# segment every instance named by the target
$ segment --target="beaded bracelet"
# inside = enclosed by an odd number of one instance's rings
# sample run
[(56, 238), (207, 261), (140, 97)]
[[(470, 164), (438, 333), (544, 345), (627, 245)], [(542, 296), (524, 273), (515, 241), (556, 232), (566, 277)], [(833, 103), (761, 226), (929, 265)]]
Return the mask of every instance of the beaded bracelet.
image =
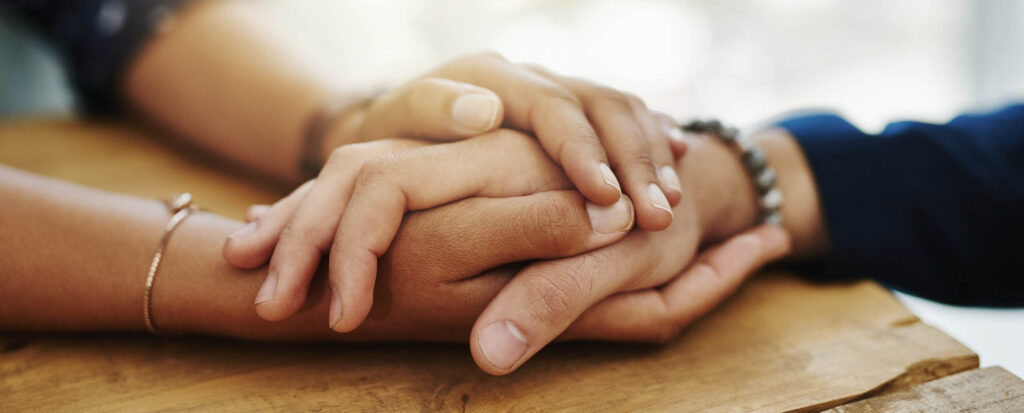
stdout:
[(767, 159), (763, 151), (759, 148), (747, 137), (740, 134), (738, 129), (724, 126), (717, 120), (694, 120), (680, 126), (683, 131), (694, 133), (706, 134), (715, 138), (738, 151), (745, 169), (751, 177), (755, 188), (759, 196), (759, 211), (757, 222), (763, 224), (782, 225), (782, 218), (780, 211), (783, 204), (783, 195), (776, 185), (777, 178), (773, 169), (767, 165)]

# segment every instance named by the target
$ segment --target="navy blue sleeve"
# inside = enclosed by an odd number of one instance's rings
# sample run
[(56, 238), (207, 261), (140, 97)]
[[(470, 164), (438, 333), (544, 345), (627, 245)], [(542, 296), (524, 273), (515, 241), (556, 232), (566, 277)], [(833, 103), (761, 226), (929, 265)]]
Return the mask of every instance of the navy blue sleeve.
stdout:
[(831, 245), (831, 254), (821, 263), (804, 269), (809, 277), (826, 280), (871, 278), (893, 288), (938, 301), (961, 305), (1024, 306), (1024, 125), (1024, 103), (985, 114), (962, 115), (943, 125), (909, 122), (890, 123), (880, 135), (867, 134), (835, 115), (809, 115), (782, 121), (777, 125), (789, 131), (801, 145), (815, 176)]

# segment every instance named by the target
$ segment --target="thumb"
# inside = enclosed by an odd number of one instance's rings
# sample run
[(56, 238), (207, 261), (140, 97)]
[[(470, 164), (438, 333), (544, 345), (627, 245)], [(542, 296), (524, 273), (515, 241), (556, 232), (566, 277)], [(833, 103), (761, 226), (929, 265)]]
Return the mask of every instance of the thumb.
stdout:
[(502, 102), (496, 94), (490, 90), (469, 84), (440, 78), (420, 78), (374, 100), (367, 111), (358, 135), (359, 141), (395, 137), (409, 137), (440, 140), (455, 140), (474, 136), (496, 129), (503, 122), (504, 110)]

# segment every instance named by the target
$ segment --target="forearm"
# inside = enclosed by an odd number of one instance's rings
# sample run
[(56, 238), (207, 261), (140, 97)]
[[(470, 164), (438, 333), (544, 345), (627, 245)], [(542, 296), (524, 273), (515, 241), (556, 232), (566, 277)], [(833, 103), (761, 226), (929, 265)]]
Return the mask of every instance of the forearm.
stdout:
[[(0, 198), (7, 200), (0, 219), (0, 286), (0, 330), (30, 331), (143, 331), (142, 305), (145, 277), (161, 233), (170, 216), (166, 207), (159, 202), (103, 192), (0, 167)], [(172, 235), (153, 287), (153, 322), (161, 330), (263, 339), (323, 339), (334, 337), (322, 322), (327, 311), (315, 287), (311, 305), (291, 319), (278, 323), (268, 323), (258, 318), (252, 306), (253, 297), (264, 277), (263, 269), (246, 271), (230, 268), (219, 255), (224, 237), (243, 224), (208, 213), (196, 212), (187, 218)]]
[(199, 2), (183, 11), (168, 31), (149, 42), (127, 70), (123, 86), (128, 100), (146, 116), (155, 120), (189, 142), (248, 167), (286, 181), (295, 182), (300, 178), (297, 167), (302, 151), (304, 129), (311, 116), (331, 99), (346, 98), (340, 95), (334, 78), (309, 45), (276, 25), (244, 2), (207, 0)]

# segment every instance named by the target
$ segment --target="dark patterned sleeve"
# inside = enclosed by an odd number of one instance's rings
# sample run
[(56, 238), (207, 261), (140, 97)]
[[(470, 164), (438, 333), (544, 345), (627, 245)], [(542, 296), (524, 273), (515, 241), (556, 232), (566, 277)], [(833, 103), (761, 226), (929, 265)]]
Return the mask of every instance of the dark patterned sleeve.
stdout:
[(91, 112), (111, 111), (120, 104), (119, 86), (122, 75), (130, 61), (165, 20), (190, 0), (0, 0), (0, 5), (22, 17), (56, 45), (66, 64), (72, 83), (78, 91), (87, 110)]

